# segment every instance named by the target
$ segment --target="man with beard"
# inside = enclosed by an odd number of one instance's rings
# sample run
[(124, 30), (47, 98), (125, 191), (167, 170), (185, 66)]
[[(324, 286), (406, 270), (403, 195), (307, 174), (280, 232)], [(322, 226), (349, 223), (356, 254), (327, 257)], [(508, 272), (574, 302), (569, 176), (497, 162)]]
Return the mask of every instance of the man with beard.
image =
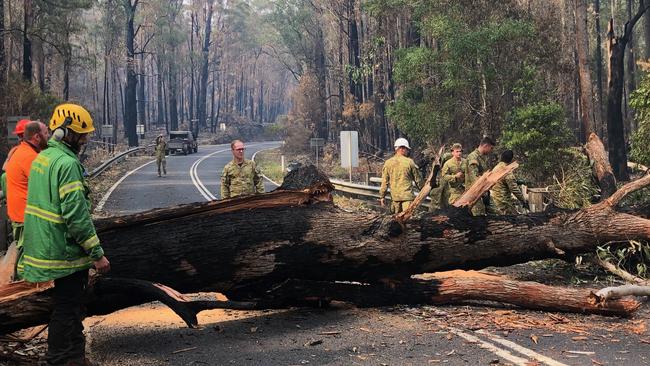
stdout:
[(83, 333), (83, 297), (88, 281), (88, 269), (93, 266), (100, 274), (110, 271), (110, 263), (105, 257), (91, 217), (89, 191), (84, 179), (82, 166), (78, 158), (81, 147), (88, 142), (89, 134), (94, 131), (93, 121), (88, 111), (79, 105), (67, 103), (56, 107), (49, 124), (54, 136), (48, 143), (48, 148), (39, 154), (33, 162), (29, 178), (24, 233), (24, 252), (19, 264), (23, 269), (23, 277), (26, 281), (36, 283), (54, 280), (52, 312), (49, 324), (48, 349), (46, 356), (47, 365), (64, 365), (68, 366), (93, 365), (85, 356), (85, 339)]
[(49, 132), (46, 125), (37, 121), (30, 121), (24, 127), (22, 140), (8, 160), (5, 167), (7, 178), (7, 212), (12, 224), (13, 232), (13, 237), (18, 249), (22, 246), (22, 234), (25, 220), (24, 217), (27, 199), (28, 185), (28, 180), (32, 163), (40, 151), (46, 149), (49, 136)]

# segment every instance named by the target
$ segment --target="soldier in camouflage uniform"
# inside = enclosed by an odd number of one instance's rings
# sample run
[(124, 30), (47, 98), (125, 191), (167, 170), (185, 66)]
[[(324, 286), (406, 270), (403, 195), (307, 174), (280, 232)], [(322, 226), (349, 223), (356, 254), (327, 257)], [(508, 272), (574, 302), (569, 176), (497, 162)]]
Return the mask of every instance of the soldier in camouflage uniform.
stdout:
[(244, 159), (244, 153), (245, 149), (243, 141), (236, 140), (231, 143), (231, 148), (233, 156), (233, 160), (224, 167), (221, 178), (221, 199), (227, 199), (239, 196), (250, 195), (264, 193), (264, 188), (262, 176), (254, 161)]
[[(484, 137), (481, 141), (479, 147), (467, 156), (467, 162), (465, 172), (465, 189), (469, 189), (476, 181), (482, 175), (489, 170), (488, 165), (488, 156), (492, 151), (495, 144), (493, 140), (488, 137)], [(486, 206), (483, 200), (479, 199), (472, 207), (471, 211), (473, 216), (485, 216), (487, 212)]]
[(446, 198), (447, 200), (444, 204), (452, 205), (464, 192), (465, 188), (464, 184), (465, 180), (466, 160), (462, 158), (462, 145), (456, 142), (452, 147), (452, 158), (446, 161), (443, 166), (440, 173), (441, 181), (441, 185), (447, 187), (448, 194)]
[(410, 150), (409, 142), (403, 138), (398, 138), (394, 145), (396, 152), (394, 156), (385, 162), (382, 171), (382, 181), (380, 191), (380, 202), (381, 206), (385, 205), (384, 199), (386, 195), (388, 187), (390, 186), (391, 203), (391, 212), (395, 214), (406, 210), (414, 199), (412, 182), (414, 182), (419, 190), (423, 187), (423, 181), (419, 169), (413, 160), (407, 157)]
[[(431, 202), (429, 211), (435, 211), (437, 210), (444, 209), (449, 205), (447, 204), (449, 197), (449, 188), (447, 184), (444, 184), (442, 176), (439, 173), (437, 180), (439, 185), (431, 190), (430, 195)], [(448, 152), (443, 154), (441, 158), (440, 163), (442, 166), (453, 156)]]
[[(495, 209), (496, 213), (500, 215), (514, 215), (519, 214), (515, 208), (515, 203), (513, 199), (513, 194), (524, 206), (528, 205), (519, 187), (516, 182), (516, 179), (513, 173), (510, 173), (505, 176), (492, 187), (490, 197)], [(502, 153), (499, 164), (494, 169), (503, 167), (511, 163), (513, 159), (513, 150), (507, 150)]]
[(160, 134), (156, 139), (156, 143), (155, 150), (157, 167), (158, 173), (158, 177), (161, 177), (161, 167), (164, 174), (166, 177), (166, 148), (167, 144), (163, 134)]

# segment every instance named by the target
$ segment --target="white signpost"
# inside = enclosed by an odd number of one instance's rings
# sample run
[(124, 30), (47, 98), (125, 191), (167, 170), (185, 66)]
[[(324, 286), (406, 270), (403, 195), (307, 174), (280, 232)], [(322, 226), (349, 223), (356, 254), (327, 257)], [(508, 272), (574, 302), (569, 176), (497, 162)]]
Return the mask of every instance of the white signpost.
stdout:
[(344, 168), (349, 168), (349, 179), (352, 183), (352, 167), (359, 167), (358, 131), (340, 131), (341, 161), (341, 166)]
[(145, 125), (143, 124), (137, 124), (136, 127), (136, 134), (140, 136), (140, 139), (144, 139), (145, 131)]

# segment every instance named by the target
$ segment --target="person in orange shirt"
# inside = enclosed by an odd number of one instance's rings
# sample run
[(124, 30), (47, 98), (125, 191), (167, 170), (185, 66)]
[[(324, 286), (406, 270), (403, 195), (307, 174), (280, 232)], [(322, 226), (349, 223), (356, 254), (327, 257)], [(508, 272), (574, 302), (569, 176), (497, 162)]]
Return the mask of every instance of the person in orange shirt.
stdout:
[(6, 163), (7, 185), (7, 213), (12, 223), (14, 240), (16, 241), (18, 247), (22, 247), (22, 233), (27, 196), (28, 180), (32, 162), (41, 150), (47, 148), (47, 143), (49, 135), (49, 131), (46, 125), (41, 122), (33, 121), (26, 124), (24, 128), (24, 134), (22, 140)]

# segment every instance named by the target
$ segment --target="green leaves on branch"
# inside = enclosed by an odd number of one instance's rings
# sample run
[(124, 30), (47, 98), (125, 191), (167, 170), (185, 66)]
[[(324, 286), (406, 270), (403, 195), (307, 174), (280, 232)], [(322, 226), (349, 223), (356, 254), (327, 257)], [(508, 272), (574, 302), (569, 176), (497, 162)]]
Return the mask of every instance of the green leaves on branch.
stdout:
[(560, 104), (553, 102), (538, 103), (514, 109), (509, 115), (502, 134), (501, 143), (506, 147), (513, 150), (522, 163), (522, 170), (527, 171), (535, 181), (540, 182), (557, 172), (559, 163), (563, 158), (562, 148), (568, 147), (573, 135), (566, 125), (564, 110)]
[(631, 94), (630, 101), (630, 105), (636, 112), (635, 117), (638, 127), (637, 131), (631, 136), (631, 153), (630, 157), (632, 161), (648, 166), (650, 163), (650, 75), (645, 75), (638, 88)]

